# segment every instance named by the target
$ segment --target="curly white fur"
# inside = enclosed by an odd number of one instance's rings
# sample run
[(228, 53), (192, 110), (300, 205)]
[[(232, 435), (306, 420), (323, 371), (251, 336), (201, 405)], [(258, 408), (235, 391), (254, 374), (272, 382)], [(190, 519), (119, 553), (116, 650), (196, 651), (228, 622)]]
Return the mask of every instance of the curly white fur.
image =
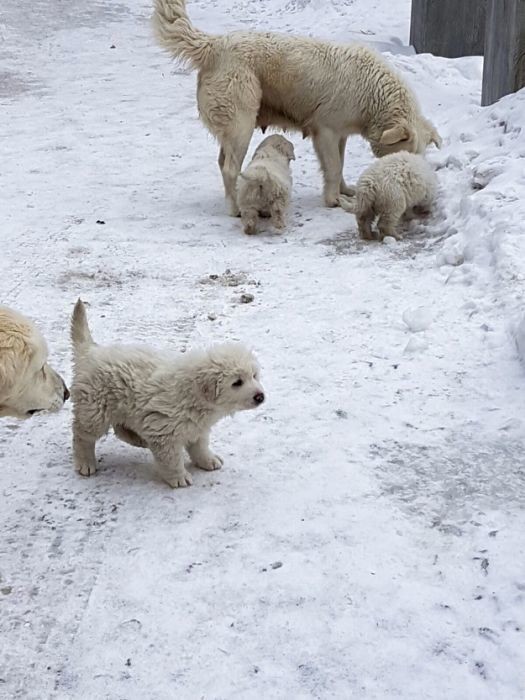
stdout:
[(214, 346), (208, 351), (193, 351), (174, 359), (145, 348), (120, 346), (102, 347), (93, 343), (83, 304), (79, 299), (74, 309), (71, 326), (74, 361), (74, 377), (71, 392), (74, 406), (73, 447), (75, 466), (81, 475), (90, 476), (96, 472), (95, 444), (112, 426), (117, 437), (133, 445), (151, 449), (164, 481), (174, 488), (191, 484), (191, 477), (184, 465), (184, 449), (186, 449), (194, 465), (206, 471), (221, 468), (223, 460), (208, 448), (210, 428), (222, 418), (237, 411), (258, 407), (264, 400), (263, 389), (258, 380), (259, 369), (254, 355), (241, 345), (233, 343)]
[(356, 215), (359, 233), (363, 239), (373, 239), (372, 224), (378, 216), (378, 226), (380, 238), (387, 236), (399, 237), (398, 228), (404, 215), (410, 217), (428, 212), (435, 198), (437, 189), (437, 178), (431, 167), (422, 156), (399, 151), (378, 160), (363, 172), (357, 183), (355, 197), (351, 198), (340, 196), (340, 204), (344, 209)]
[(237, 184), (237, 201), (245, 234), (256, 234), (258, 215), (269, 217), (274, 227), (282, 230), (285, 226), (285, 212), (289, 205), (292, 185), (292, 178), (290, 170), (290, 161), (295, 159), (293, 144), (281, 135), (275, 134), (266, 138), (259, 144), (249, 165), (240, 175)]
[(312, 137), (325, 179), (324, 193), (326, 206), (337, 206), (340, 193), (353, 194), (343, 180), (343, 164), (347, 137), (351, 134), (360, 134), (369, 141), (375, 155), (380, 156), (401, 150), (422, 153), (430, 143), (440, 144), (440, 137), (432, 124), (421, 115), (416, 99), (399, 75), (374, 51), (360, 45), (337, 45), (309, 38), (267, 33), (243, 32), (214, 36), (196, 29), (188, 19), (185, 0), (155, 0), (154, 26), (159, 43), (173, 55), (199, 71), (197, 98), (201, 120), (220, 143), (219, 163), (232, 216), (239, 214), (235, 196), (236, 182), (255, 127), (274, 126), (302, 131), (303, 135)]

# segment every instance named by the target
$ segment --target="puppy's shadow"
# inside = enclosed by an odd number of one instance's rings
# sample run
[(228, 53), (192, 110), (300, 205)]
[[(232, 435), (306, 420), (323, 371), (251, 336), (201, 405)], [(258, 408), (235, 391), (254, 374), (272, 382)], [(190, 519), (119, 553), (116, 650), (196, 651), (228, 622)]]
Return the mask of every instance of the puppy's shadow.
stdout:
[[(128, 452), (120, 451), (116, 454), (109, 450), (99, 455), (97, 462), (97, 471), (95, 478), (103, 478), (107, 484), (112, 483), (122, 485), (141, 484), (150, 484), (165, 489), (168, 494), (178, 489), (172, 489), (161, 476), (149, 451), (144, 449), (130, 447)], [(196, 482), (195, 476), (204, 471), (193, 466), (187, 458), (184, 466)]]

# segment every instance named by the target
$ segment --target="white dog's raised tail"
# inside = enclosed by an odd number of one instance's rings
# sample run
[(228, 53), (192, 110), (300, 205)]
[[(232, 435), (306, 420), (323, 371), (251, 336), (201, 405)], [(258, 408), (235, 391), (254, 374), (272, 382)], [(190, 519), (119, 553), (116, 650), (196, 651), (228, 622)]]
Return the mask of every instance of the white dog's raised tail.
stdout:
[(193, 68), (198, 69), (205, 67), (210, 61), (213, 55), (213, 37), (197, 29), (191, 24), (186, 11), (186, 0), (155, 0), (154, 7), (153, 23), (155, 34), (161, 46), (170, 52), (173, 56), (182, 61), (189, 63)]
[(70, 330), (74, 356), (77, 356), (79, 352), (94, 344), (94, 342), (89, 327), (84, 303), (79, 298), (76, 303), (72, 314)]

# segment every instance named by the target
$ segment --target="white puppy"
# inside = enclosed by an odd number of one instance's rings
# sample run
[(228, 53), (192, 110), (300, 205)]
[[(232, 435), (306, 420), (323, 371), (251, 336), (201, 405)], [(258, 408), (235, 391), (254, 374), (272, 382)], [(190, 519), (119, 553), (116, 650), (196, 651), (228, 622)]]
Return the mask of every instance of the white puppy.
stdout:
[(440, 144), (440, 137), (433, 125), (422, 116), (417, 100), (402, 78), (374, 51), (361, 45), (339, 45), (307, 37), (249, 31), (215, 35), (203, 32), (192, 25), (186, 13), (186, 0), (155, 0), (154, 25), (159, 43), (173, 55), (198, 70), (197, 101), (201, 120), (220, 143), (219, 162), (231, 215), (239, 215), (235, 199), (237, 179), (255, 127), (273, 126), (301, 131), (304, 137), (311, 137), (324, 175), (324, 195), (326, 206), (338, 206), (339, 194), (353, 194), (342, 178), (346, 143), (349, 135), (358, 134), (368, 140), (375, 155), (380, 156), (402, 150), (422, 154), (430, 143)]
[(69, 397), (69, 392), (63, 380), (47, 363), (48, 350), (45, 340), (31, 321), (13, 310), (0, 305), (0, 416), (11, 416), (22, 419), (43, 411), (58, 411)]
[(257, 222), (259, 215), (271, 218), (271, 223), (278, 229), (283, 229), (285, 225), (284, 215), (290, 200), (292, 184), (292, 179), (290, 169), (290, 161), (295, 159), (293, 144), (281, 135), (275, 134), (264, 139), (258, 146), (248, 167), (241, 173), (237, 182), (237, 201), (245, 234), (256, 234)]
[(377, 216), (380, 240), (389, 235), (399, 240), (398, 228), (404, 215), (409, 218), (427, 213), (435, 199), (437, 188), (437, 178), (431, 167), (422, 156), (403, 152), (398, 152), (377, 160), (363, 172), (357, 183), (355, 197), (340, 196), (340, 204), (345, 210), (355, 214), (360, 236), (364, 239), (373, 240), (372, 224)]
[(116, 436), (132, 445), (150, 448), (165, 481), (174, 488), (191, 484), (192, 480), (184, 465), (184, 449), (186, 449), (194, 465), (206, 471), (221, 468), (223, 460), (211, 451), (208, 444), (211, 427), (222, 418), (241, 410), (255, 408), (265, 400), (263, 389), (258, 380), (259, 369), (254, 355), (238, 343), (213, 346), (208, 352), (190, 352), (173, 359), (145, 348), (119, 346), (101, 347), (95, 344), (91, 336), (83, 303), (79, 299), (73, 311), (71, 327), (74, 361), (74, 377), (72, 387), (72, 397), (74, 405), (73, 448), (76, 469), (85, 477), (96, 473), (95, 443), (113, 426)]

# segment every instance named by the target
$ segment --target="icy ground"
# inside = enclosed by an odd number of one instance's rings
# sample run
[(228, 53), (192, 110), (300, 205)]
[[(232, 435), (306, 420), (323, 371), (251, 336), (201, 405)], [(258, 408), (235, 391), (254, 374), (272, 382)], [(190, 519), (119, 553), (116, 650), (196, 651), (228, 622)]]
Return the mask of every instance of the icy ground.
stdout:
[[(407, 46), (410, 0), (196, 0), (188, 5), (193, 22), (208, 31), (255, 27), (375, 43), (405, 75), (444, 137), (444, 149), (428, 153), (438, 170), (442, 190), (438, 207), (429, 222), (413, 224), (403, 243), (379, 245), (358, 241), (353, 216), (322, 207), (320, 175), (310, 142), (295, 138), (294, 197), (288, 232), (247, 237), (225, 212), (216, 146), (197, 119), (194, 75), (174, 67), (151, 40), (148, 1), (3, 0), (0, 14), (1, 212), (0, 300), (37, 319), (49, 342), (54, 363), (69, 380), (68, 318), (77, 295), (89, 300), (91, 324), (98, 341), (140, 341), (175, 350), (224, 339), (242, 338), (256, 349), (263, 367), (268, 404), (217, 426), (212, 442), (227, 461), (219, 473), (195, 472), (192, 488), (172, 491), (151, 473), (151, 456), (109, 437), (99, 445), (100, 471), (94, 479), (82, 480), (71, 469), (70, 410), (21, 424), (4, 419), (0, 426), (0, 697), (7, 699), (215, 700), (393, 698), (408, 700), (516, 700), (525, 696), (524, 399), (525, 315), (523, 305), (525, 273), (525, 93), (509, 97), (494, 107), (479, 109), (481, 59), (448, 60), (413, 54)], [(365, 142), (350, 139), (345, 174), (353, 182), (372, 157)], [(255, 295), (252, 304), (239, 303), (243, 291)]]

